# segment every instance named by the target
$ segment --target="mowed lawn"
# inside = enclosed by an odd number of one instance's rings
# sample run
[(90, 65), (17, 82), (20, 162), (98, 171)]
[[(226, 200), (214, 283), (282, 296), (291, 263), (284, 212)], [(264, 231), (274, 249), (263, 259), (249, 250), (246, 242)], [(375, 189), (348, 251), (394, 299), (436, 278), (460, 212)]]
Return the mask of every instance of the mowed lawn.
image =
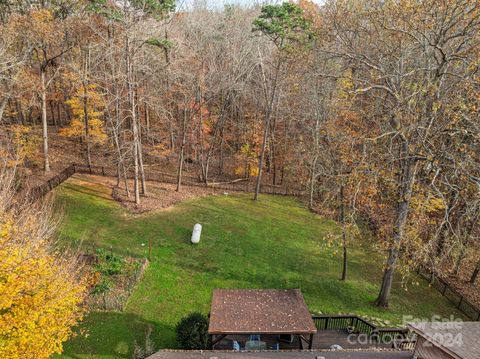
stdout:
[[(194, 311), (209, 313), (212, 290), (216, 288), (301, 288), (311, 313), (353, 313), (367, 317), (382, 319), (388, 327), (400, 323), (404, 314), (427, 319), (435, 314), (447, 317), (451, 315), (461, 316), (450, 303), (424, 281), (420, 281), (420, 285), (409, 285), (407, 292), (400, 284), (400, 278), (395, 282), (389, 310), (378, 309), (371, 304), (377, 296), (384, 256), (370, 248), (368, 244), (357, 239), (350, 250), (348, 281), (340, 282), (341, 258), (339, 248), (329, 247), (324, 237), (339, 230), (336, 224), (311, 213), (298, 200), (288, 197), (262, 195), (259, 202), (252, 201), (251, 195), (243, 194), (218, 195), (186, 201), (166, 210), (137, 215), (132, 214), (111, 199), (108, 189), (85, 176), (70, 179), (57, 190), (57, 205), (63, 217), (59, 233), (63, 244), (91, 248), (93, 244), (125, 255), (143, 257), (147, 255), (148, 241), (152, 243), (152, 260), (142, 280), (137, 286), (129, 300), (125, 312), (91, 312), (77, 330), (79, 334), (65, 345), (64, 356), (72, 358), (132, 358), (135, 343), (143, 345), (147, 331), (152, 330), (151, 337), (157, 348), (172, 348), (176, 347), (174, 327), (181, 317)], [(189, 243), (192, 228), (195, 223), (201, 223), (203, 227), (201, 242), (197, 246)]]

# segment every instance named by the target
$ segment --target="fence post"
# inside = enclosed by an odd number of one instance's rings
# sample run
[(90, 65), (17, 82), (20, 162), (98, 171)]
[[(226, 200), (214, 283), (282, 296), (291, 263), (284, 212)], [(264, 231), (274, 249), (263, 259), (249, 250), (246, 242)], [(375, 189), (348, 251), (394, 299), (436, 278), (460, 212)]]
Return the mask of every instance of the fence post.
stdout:
[(447, 286), (446, 281), (445, 283), (444, 281), (444, 288), (442, 292), (442, 294), (444, 297), (446, 292)]
[(457, 306), (457, 307), (459, 310), (464, 297), (462, 296), (461, 295), (459, 302)]
[(105, 176), (105, 173), (104, 166), (102, 166), (102, 176)]

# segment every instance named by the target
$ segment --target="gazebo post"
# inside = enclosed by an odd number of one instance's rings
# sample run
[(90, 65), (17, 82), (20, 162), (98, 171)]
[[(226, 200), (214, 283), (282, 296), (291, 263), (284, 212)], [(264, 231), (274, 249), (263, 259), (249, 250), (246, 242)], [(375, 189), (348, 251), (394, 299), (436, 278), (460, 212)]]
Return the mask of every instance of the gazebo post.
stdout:
[(310, 334), (309, 346), (309, 350), (311, 350), (313, 346), (313, 339), (314, 335), (312, 334)]
[(215, 334), (211, 334), (211, 349), (213, 350), (214, 345), (215, 345), (227, 336), (227, 334), (222, 334), (217, 337), (217, 335)]

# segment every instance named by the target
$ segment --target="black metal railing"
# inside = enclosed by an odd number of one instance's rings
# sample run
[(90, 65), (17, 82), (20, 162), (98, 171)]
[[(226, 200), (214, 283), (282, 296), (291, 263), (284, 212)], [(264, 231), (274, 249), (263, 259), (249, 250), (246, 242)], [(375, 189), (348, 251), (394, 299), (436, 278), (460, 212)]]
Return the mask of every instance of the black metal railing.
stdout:
[(403, 339), (407, 339), (408, 332), (408, 328), (384, 328), (378, 327), (364, 319), (355, 315), (314, 315), (312, 318), (316, 326), (317, 330), (345, 330), (357, 334), (364, 334), (371, 337), (375, 337), (380, 342), (389, 340), (393, 341)]

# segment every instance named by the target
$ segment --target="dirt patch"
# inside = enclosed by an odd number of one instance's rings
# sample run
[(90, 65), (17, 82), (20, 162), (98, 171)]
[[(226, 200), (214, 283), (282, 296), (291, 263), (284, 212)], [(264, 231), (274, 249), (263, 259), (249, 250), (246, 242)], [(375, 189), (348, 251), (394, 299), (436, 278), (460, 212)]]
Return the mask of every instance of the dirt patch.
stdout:
[(129, 181), (130, 197), (127, 196), (124, 185), (117, 186), (116, 178), (82, 174), (76, 174), (69, 180), (74, 183), (85, 187), (88, 192), (94, 195), (107, 199), (112, 199), (118, 202), (126, 208), (135, 213), (141, 213), (154, 210), (167, 209), (178, 203), (189, 199), (221, 194), (227, 193), (227, 191), (213, 188), (193, 186), (182, 186), (180, 192), (175, 191), (177, 185), (150, 181), (147, 182), (147, 195), (141, 195), (141, 204), (137, 206), (134, 201), (133, 192), (133, 181)]
[[(112, 196), (113, 198), (131, 211), (137, 213), (147, 212), (147, 211), (170, 208), (177, 203), (193, 198), (202, 197), (224, 193), (224, 191), (218, 190), (211, 188), (203, 187), (183, 186), (179, 192), (176, 191), (176, 185), (167, 183), (147, 182), (147, 195), (141, 195), (141, 204), (137, 206), (134, 201), (133, 193), (130, 193), (130, 197), (127, 197), (125, 188), (114, 186), (112, 189)], [(130, 189), (133, 190), (133, 181), (130, 185)]]

